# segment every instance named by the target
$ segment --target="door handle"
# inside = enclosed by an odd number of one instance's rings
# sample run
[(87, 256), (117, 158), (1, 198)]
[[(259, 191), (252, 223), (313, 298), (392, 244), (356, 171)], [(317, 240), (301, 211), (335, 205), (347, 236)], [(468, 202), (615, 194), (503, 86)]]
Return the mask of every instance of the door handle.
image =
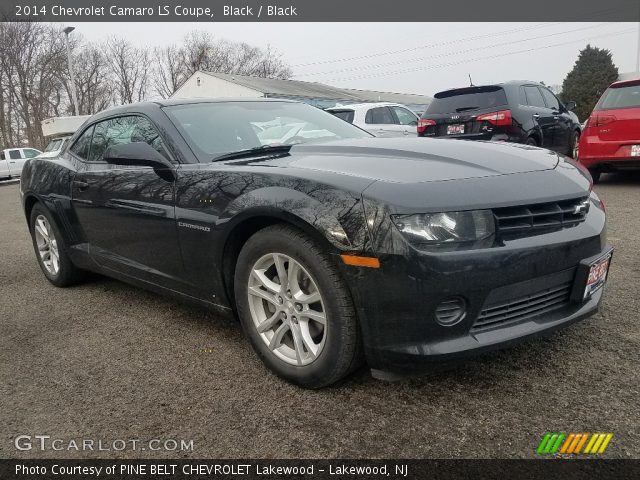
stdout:
[(75, 180), (73, 182), (74, 187), (75, 187), (80, 191), (84, 191), (89, 188), (89, 183), (81, 181)]
[(533, 114), (533, 118), (537, 120), (541, 117), (540, 116), (538, 113), (534, 113), (536, 114)]

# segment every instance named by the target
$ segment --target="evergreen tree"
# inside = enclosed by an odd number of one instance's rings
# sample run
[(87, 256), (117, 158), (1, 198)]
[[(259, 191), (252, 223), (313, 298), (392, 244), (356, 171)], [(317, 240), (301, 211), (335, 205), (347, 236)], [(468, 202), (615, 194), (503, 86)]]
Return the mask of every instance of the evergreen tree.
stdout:
[(611, 83), (618, 79), (618, 68), (613, 64), (611, 51), (587, 45), (579, 54), (573, 68), (565, 78), (562, 87), (562, 98), (563, 102), (574, 101), (578, 104), (575, 111), (581, 121), (585, 120), (590, 114), (601, 95)]

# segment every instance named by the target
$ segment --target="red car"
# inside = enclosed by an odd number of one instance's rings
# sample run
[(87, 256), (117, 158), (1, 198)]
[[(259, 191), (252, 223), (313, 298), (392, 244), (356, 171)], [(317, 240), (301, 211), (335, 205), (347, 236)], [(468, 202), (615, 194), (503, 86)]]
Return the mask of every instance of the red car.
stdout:
[(606, 90), (596, 105), (586, 124), (580, 139), (578, 157), (580, 162), (589, 169), (595, 182), (597, 182), (602, 172), (612, 172), (627, 169), (640, 169), (640, 79), (632, 80), (615, 82)]

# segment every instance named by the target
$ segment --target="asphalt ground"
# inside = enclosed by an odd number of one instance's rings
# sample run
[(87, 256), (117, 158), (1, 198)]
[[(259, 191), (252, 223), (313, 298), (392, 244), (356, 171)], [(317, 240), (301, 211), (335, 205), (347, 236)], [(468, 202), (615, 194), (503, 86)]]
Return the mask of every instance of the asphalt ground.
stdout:
[[(611, 458), (640, 458), (639, 384), (640, 366), (640, 258), (640, 175), (605, 175), (597, 190), (605, 201), (609, 217), (609, 237), (616, 250), (601, 311), (593, 317), (554, 334), (505, 351), (489, 354), (450, 370), (390, 383), (374, 380), (365, 368), (339, 385), (319, 391), (307, 391), (290, 385), (269, 373), (256, 358), (235, 322), (222, 320), (208, 312), (99, 276), (78, 287), (59, 289), (48, 283), (37, 265), (15, 184), (0, 186), (0, 458), (84, 457), (89, 458), (141, 457), (152, 458), (371, 458), (532, 457), (543, 434), (548, 431), (611, 432), (615, 434), (604, 456)], [(192, 451), (161, 451), (112, 449), (114, 440), (193, 440)], [(62, 451), (40, 450), (16, 451), (13, 439), (20, 435), (47, 435), (64, 440)], [(109, 451), (75, 451), (68, 440), (103, 439)]]

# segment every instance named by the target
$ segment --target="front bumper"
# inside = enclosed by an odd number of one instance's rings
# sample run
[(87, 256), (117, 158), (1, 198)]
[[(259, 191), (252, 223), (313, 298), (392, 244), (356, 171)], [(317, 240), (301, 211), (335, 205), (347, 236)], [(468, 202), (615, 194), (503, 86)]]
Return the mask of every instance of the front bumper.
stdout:
[[(607, 253), (604, 212), (593, 205), (584, 222), (576, 226), (507, 242), (495, 248), (441, 253), (425, 253), (408, 246), (403, 252), (380, 254), (380, 269), (359, 269), (344, 267), (358, 309), (367, 360), (372, 369), (405, 372), (423, 369), (431, 364), (460, 360), (479, 353), (505, 347), (576, 322), (595, 313), (601, 300), (603, 288), (587, 299), (576, 298), (574, 287), (585, 280), (580, 264)], [(435, 318), (436, 309), (443, 301), (455, 297), (464, 299), (467, 314), (453, 326), (442, 326)], [(488, 312), (499, 311), (501, 306), (523, 310), (530, 307), (522, 302), (539, 305), (549, 298), (549, 308), (533, 308), (531, 314), (512, 317), (506, 315), (504, 320), (481, 324)], [(401, 235), (392, 229), (390, 235)], [(398, 238), (393, 245), (401, 245)]]

